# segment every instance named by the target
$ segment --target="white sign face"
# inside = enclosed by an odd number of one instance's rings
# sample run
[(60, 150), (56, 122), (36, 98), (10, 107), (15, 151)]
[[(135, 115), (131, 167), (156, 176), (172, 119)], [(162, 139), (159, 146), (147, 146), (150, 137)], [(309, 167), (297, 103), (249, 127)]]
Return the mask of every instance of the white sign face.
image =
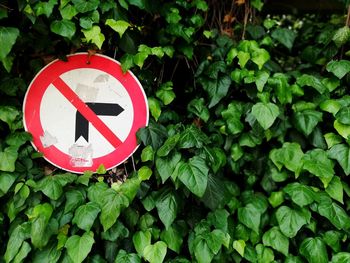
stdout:
[(68, 56), (68, 62), (56, 60), (45, 67), (36, 75), (29, 87), (23, 104), (24, 120), (24, 128), (33, 135), (33, 146), (39, 151), (43, 153), (45, 159), (60, 168), (73, 172), (82, 173), (86, 170), (95, 171), (102, 163), (107, 170), (116, 166), (129, 157), (138, 147), (136, 132), (148, 124), (148, 108), (147, 99), (141, 85), (137, 79), (130, 71), (123, 73), (119, 62), (102, 55), (95, 55), (90, 58), (90, 63), (86, 64), (88, 53), (80, 53)]
[[(117, 115), (98, 115), (101, 120), (110, 128), (123, 143), (126, 139), (131, 129), (133, 121), (133, 109), (132, 102), (128, 93), (120, 82), (112, 76), (96, 69), (75, 69), (61, 75), (61, 79), (78, 95), (80, 99), (86, 103), (105, 104), (110, 104), (112, 109), (114, 105), (118, 105), (124, 110)], [(77, 141), (75, 135), (77, 127), (77, 110), (69, 101), (53, 84), (50, 84), (44, 94), (40, 108), (40, 113), (42, 126), (45, 132), (52, 136), (56, 141), (55, 146), (61, 151), (67, 153), (76, 146), (90, 147), (92, 151), (92, 158), (97, 158), (111, 153), (116, 148), (103, 136), (100, 133), (93, 125), (88, 124), (88, 138), (84, 138), (81, 134)]]

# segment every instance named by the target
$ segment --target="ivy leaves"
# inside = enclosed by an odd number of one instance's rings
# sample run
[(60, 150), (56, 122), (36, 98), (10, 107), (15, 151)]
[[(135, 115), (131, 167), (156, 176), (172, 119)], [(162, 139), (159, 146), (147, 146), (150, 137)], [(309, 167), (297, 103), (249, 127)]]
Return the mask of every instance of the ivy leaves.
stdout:
[[(69, 0), (19, 1), (19, 11), (0, 8), (0, 17), (6, 26), (0, 28), (0, 59), (9, 73), (0, 70), (3, 82), (0, 86), (0, 174), (0, 197), (3, 208), (0, 214), (0, 236), (10, 239), (0, 245), (6, 262), (40, 262), (44, 260), (52, 262), (169, 262), (275, 262), (348, 262), (349, 256), (346, 237), (350, 228), (348, 176), (350, 172), (348, 138), (350, 134), (350, 101), (348, 95), (348, 74), (350, 70), (346, 45), (349, 39), (349, 29), (343, 25), (343, 17), (333, 16), (331, 22), (306, 15), (301, 19), (293, 16), (260, 17), (242, 33), (240, 17), (225, 16), (223, 23), (232, 26), (232, 31), (207, 26), (217, 8), (202, 0), (186, 1), (168, 1), (164, 5), (148, 0)], [(144, 87), (150, 107), (150, 124), (138, 132), (138, 139), (142, 146), (133, 154), (133, 159), (105, 174), (105, 169), (99, 169), (97, 174), (87, 172), (81, 176), (49, 170), (28, 143), (32, 137), (22, 131), (20, 103), (26, 84), (30, 83), (33, 73), (49, 60), (46, 56), (86, 49), (92, 49), (120, 59), (124, 71), (132, 69)], [(263, 5), (261, 0), (253, 0), (250, 7), (260, 10)], [(14, 23), (18, 16), (23, 31)], [(244, 2), (236, 0), (235, 8)]]
[(209, 170), (204, 160), (200, 158), (195, 156), (188, 161), (181, 164), (178, 168), (178, 174), (176, 175), (185, 186), (193, 193), (199, 197), (202, 197), (204, 194), (207, 186), (208, 178), (208, 174)]
[(10, 59), (8, 56), (20, 33), (20, 32), (17, 28), (11, 27), (0, 27), (0, 46), (2, 47), (0, 53), (0, 60), (8, 71), (10, 71), (11, 67), (12, 66), (8, 66), (8, 60)]
[(82, 235), (83, 236), (74, 235), (70, 237), (69, 237), (65, 245), (66, 248), (69, 256), (73, 262), (83, 262), (91, 250), (92, 246), (94, 242), (94, 237), (93, 232), (87, 232)]
[(263, 104), (265, 103), (256, 103), (252, 108), (252, 112), (253, 116), (255, 116), (260, 125), (266, 130), (271, 127), (277, 117), (278, 117), (279, 113), (279, 107), (272, 103)]

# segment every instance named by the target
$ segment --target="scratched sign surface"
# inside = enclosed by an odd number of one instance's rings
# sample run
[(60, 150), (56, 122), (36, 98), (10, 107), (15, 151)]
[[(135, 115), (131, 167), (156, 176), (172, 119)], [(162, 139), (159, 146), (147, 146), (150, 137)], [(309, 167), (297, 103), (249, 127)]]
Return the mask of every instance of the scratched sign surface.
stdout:
[(129, 157), (137, 148), (136, 132), (140, 128), (145, 127), (148, 123), (148, 110), (147, 99), (143, 89), (136, 77), (130, 72), (123, 74), (119, 63), (111, 58), (100, 55), (91, 56), (87, 65), (88, 53), (78, 53), (68, 57), (68, 62), (55, 60), (40, 71), (35, 77), (29, 87), (24, 100), (24, 128), (33, 135), (33, 144), (36, 149), (43, 153), (45, 159), (60, 168), (72, 172), (81, 173), (86, 170), (95, 171), (101, 163), (108, 169), (116, 166)]

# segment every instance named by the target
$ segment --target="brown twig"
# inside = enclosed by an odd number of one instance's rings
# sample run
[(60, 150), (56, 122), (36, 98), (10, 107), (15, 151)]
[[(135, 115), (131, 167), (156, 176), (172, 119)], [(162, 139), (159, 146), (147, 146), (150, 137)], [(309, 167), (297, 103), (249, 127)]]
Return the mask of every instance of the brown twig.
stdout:
[(8, 10), (12, 11), (15, 10), (5, 5), (0, 3), (0, 7), (1, 7)]
[[(350, 23), (350, 6), (349, 4), (348, 9), (347, 16), (345, 26), (348, 27), (349, 27)], [(344, 46), (342, 46), (340, 55), (340, 59), (342, 59), (344, 52)]]

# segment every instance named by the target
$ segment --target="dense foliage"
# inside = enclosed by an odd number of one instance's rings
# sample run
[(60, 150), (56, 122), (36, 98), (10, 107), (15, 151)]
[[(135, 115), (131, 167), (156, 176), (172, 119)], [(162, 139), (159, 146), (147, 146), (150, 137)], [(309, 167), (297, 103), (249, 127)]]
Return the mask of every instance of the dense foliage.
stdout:
[[(341, 15), (265, 16), (257, 14), (264, 7), (261, 0), (215, 1), (193, 0), (162, 1), (142, 0), (7, 0), (0, 3), (0, 157), (0, 262), (153, 262), (238, 262), (333, 263), (350, 262), (350, 187), (347, 177), (350, 173), (350, 114), (348, 42), (350, 36), (349, 17)], [(124, 70), (131, 69), (141, 81), (148, 97), (151, 119), (148, 127), (139, 131), (140, 148), (127, 163), (109, 172), (101, 166), (96, 173), (87, 171), (84, 175), (66, 173), (51, 166), (30, 145), (31, 136), (23, 131), (21, 107), (26, 88), (37, 72), (54, 58), (64, 59), (68, 53), (98, 52), (120, 60)]]

